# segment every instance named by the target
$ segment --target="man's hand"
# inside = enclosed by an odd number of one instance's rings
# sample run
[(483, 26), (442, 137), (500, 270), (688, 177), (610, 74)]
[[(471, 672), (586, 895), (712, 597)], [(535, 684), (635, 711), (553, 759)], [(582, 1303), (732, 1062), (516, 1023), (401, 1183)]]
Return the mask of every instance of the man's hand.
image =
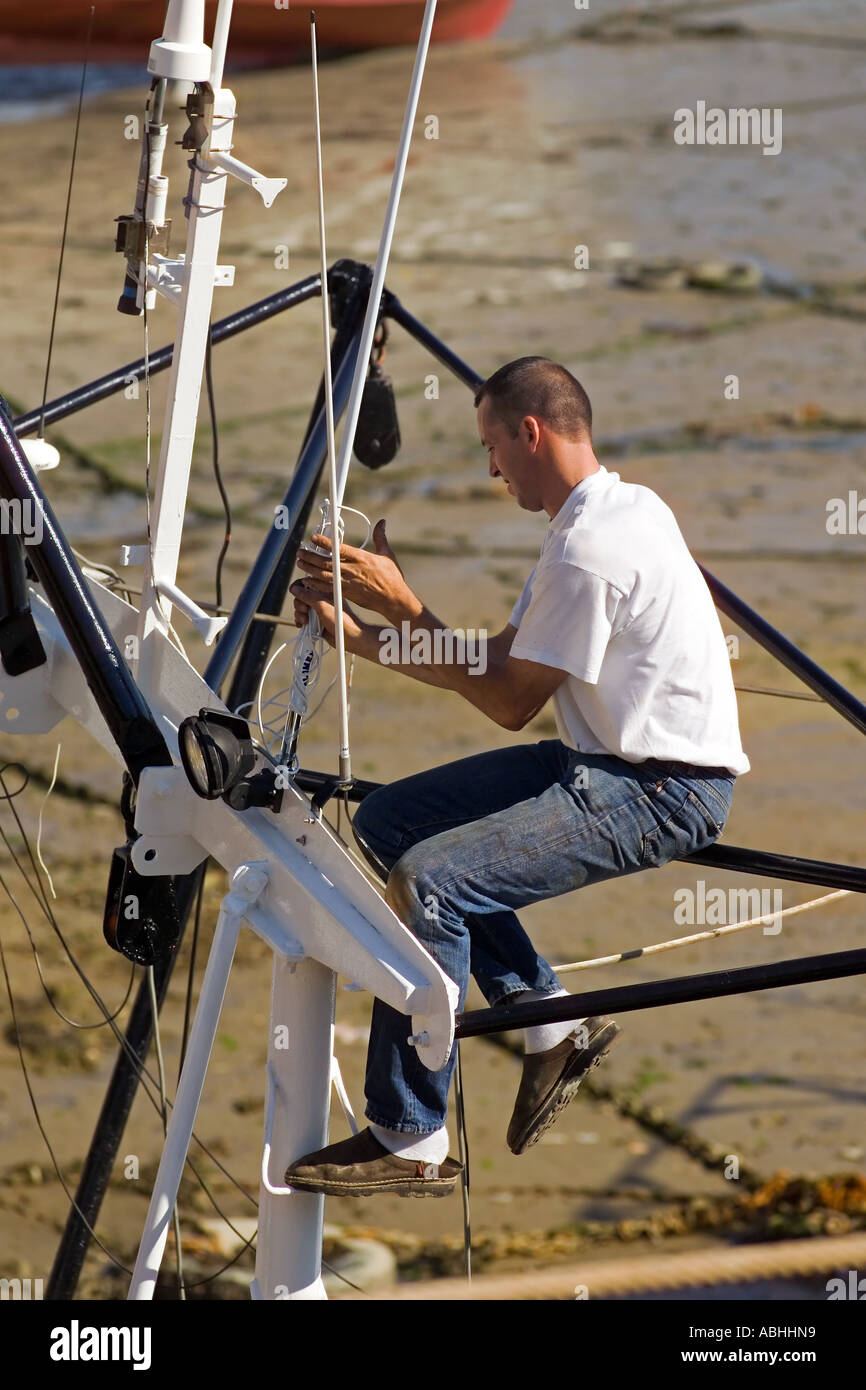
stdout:
[[(374, 554), (343, 544), (340, 549), (342, 590), (344, 598), (381, 615), (397, 626), (402, 620), (416, 617), (424, 607), (410, 589), (386, 537), (384, 520), (379, 520), (373, 532)], [(303, 547), (298, 554), (298, 566), (305, 572), (307, 592), (312, 595), (333, 594), (333, 570), (331, 554), (322, 555)], [(332, 551), (332, 539), (318, 534), (313, 537), (314, 541)]]
[[(319, 617), (324, 637), (331, 646), (335, 646), (335, 609), (332, 600), (323, 599), (319, 591), (311, 588), (305, 580), (297, 580), (289, 587), (294, 601), (294, 623), (300, 629), (307, 623), (310, 611), (315, 610)], [(369, 655), (374, 645), (378, 651), (378, 640), (375, 636), (376, 628), (361, 621), (344, 601), (343, 622), (344, 640), (346, 652), (358, 655)]]

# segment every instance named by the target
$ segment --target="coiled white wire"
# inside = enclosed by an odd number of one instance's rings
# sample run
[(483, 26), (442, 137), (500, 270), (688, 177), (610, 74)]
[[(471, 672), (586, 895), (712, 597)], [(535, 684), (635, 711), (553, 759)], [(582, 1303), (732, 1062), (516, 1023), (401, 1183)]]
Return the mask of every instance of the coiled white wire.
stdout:
[[(309, 708), (310, 697), (320, 681), (324, 657), (329, 647), (323, 635), (318, 615), (310, 609), (308, 625), (293, 638), (277, 647), (269, 659), (259, 684), (255, 701), (246, 703), (235, 712), (241, 715), (254, 704), (261, 742), (274, 757), (280, 752), (290, 712), (294, 709), (300, 714), (302, 727), (319, 712), (338, 677), (335, 673), (315, 707)], [(292, 681), (267, 698), (263, 698), (264, 688), (271, 669), (283, 653), (291, 650)], [(340, 539), (343, 540), (342, 514), (350, 513), (359, 517), (367, 528), (364, 539), (358, 549), (366, 549), (372, 535), (372, 525), (368, 517), (358, 509), (343, 505), (340, 509)], [(350, 686), (354, 667), (354, 657), (350, 662), (348, 680)]]

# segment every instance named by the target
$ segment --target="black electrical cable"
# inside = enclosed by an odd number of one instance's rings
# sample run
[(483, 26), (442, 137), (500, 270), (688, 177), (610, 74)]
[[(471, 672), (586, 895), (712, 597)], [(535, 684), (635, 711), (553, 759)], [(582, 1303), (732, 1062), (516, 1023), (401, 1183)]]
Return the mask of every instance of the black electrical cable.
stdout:
[(205, 358), (205, 379), (210, 414), (212, 441), (212, 463), (214, 476), (224, 510), (226, 526), (221, 550), (217, 561), (215, 579), (215, 600), (217, 608), (222, 606), (222, 570), (227, 551), (232, 539), (232, 516), (230, 502), (224, 484), (219, 461), (219, 443), (212, 370), (212, 324), (209, 324)]

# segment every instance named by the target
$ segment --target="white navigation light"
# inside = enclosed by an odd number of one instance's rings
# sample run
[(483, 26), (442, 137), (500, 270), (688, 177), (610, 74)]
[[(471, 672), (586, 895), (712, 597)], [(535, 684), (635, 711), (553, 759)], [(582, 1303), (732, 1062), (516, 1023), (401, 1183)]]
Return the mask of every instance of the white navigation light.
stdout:
[(42, 437), (20, 440), (21, 448), (34, 470), (39, 471), (44, 471), (52, 469), (58, 466), (60, 461), (59, 451)]
[(211, 49), (204, 43), (205, 0), (170, 0), (162, 37), (152, 43), (147, 69), (154, 76), (171, 80), (205, 82), (209, 80), (212, 61)]

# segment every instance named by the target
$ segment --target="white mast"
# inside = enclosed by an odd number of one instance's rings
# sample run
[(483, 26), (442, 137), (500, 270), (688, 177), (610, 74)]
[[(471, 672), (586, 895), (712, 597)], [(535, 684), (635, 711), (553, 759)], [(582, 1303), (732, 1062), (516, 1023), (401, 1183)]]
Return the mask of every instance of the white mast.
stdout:
[[(139, 306), (153, 303), (157, 290), (178, 305), (178, 319), (153, 506), (138, 634), (140, 655), (137, 676), (146, 698), (151, 699), (159, 687), (162, 644), (151, 641), (154, 631), (167, 632), (174, 597), (214, 286), (233, 284), (234, 267), (217, 265), (227, 179), (230, 173), (255, 187), (268, 208), (287, 179), (267, 179), (231, 157), (235, 104), (233, 93), (221, 86), (233, 0), (219, 0), (212, 50), (204, 42), (204, 0), (170, 0), (163, 37), (153, 44), (147, 69), (156, 77), (198, 83), (200, 117), (205, 135), (200, 147), (192, 151), (186, 253), (172, 260), (157, 254), (140, 271)], [(165, 207), (165, 183), (162, 179), (161, 208)]]

